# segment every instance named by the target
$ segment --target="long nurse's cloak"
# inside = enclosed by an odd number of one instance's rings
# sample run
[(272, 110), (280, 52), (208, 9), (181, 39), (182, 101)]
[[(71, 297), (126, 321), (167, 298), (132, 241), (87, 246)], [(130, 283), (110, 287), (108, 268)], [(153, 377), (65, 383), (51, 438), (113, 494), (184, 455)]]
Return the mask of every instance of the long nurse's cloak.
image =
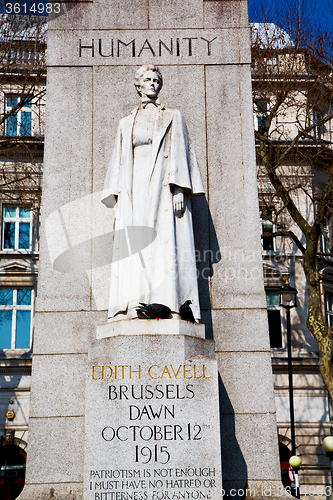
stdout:
[[(167, 109), (160, 104), (155, 122), (150, 154), (148, 158), (150, 173), (149, 182), (139, 187), (143, 196), (149, 200), (149, 209), (138, 218), (132, 194), (133, 164), (134, 158), (132, 140), (134, 122), (138, 108), (120, 121), (116, 139), (105, 181), (103, 203), (110, 207), (117, 201), (115, 212), (115, 237), (112, 261), (109, 318), (137, 307), (139, 302), (164, 304), (177, 313), (181, 304), (186, 300), (192, 300), (192, 309), (196, 319), (200, 319), (200, 314), (190, 196), (204, 196), (204, 190), (197, 160), (189, 138), (184, 118), (179, 111)], [(184, 189), (185, 213), (180, 219), (174, 214), (173, 203), (173, 189), (175, 185)], [(157, 235), (154, 241), (147, 245), (147, 228), (154, 228), (148, 232)], [(132, 234), (136, 234), (136, 242), (131, 241)], [(142, 228), (133, 230), (133, 226)], [(144, 247), (140, 253), (140, 247)]]

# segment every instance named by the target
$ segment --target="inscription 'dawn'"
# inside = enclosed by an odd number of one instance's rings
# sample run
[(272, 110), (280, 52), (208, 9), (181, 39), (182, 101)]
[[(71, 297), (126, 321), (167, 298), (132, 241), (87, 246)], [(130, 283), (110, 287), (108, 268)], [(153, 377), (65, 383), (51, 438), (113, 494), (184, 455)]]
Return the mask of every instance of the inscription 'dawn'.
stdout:
[(215, 37), (209, 40), (201, 36), (195, 37), (171, 38), (168, 44), (160, 39), (155, 44), (146, 39), (143, 43), (138, 46), (138, 41), (134, 38), (128, 42), (124, 42), (118, 38), (109, 40), (106, 44), (102, 39), (98, 39), (98, 45), (93, 38), (90, 42), (84, 42), (79, 38), (79, 56), (80, 58), (85, 50), (84, 55), (90, 54), (94, 58), (98, 47), (97, 55), (104, 57), (118, 58), (125, 56), (134, 58), (147, 54), (154, 57), (161, 57), (165, 54), (178, 57), (183, 56), (196, 56), (196, 49), (207, 50), (207, 56), (212, 56), (212, 44), (219, 37)]

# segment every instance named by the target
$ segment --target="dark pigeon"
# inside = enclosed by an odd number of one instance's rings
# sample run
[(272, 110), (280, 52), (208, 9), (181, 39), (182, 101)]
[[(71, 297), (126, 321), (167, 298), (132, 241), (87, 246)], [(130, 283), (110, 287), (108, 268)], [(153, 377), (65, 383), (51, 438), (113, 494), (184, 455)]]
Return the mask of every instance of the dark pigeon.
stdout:
[(149, 304), (142, 303), (140, 302), (141, 305), (136, 309), (137, 312), (142, 315), (146, 318), (151, 319), (168, 319), (172, 317), (170, 308), (162, 304), (155, 303)]
[(192, 311), (190, 307), (190, 304), (193, 302), (190, 300), (186, 300), (180, 307), (179, 311), (181, 318), (182, 319), (194, 323), (196, 322)]

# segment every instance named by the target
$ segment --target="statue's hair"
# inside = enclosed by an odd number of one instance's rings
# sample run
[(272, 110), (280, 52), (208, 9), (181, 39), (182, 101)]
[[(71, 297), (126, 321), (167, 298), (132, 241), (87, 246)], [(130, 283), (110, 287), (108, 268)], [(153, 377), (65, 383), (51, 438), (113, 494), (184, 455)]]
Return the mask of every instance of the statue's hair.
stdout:
[(160, 89), (158, 90), (161, 90), (163, 84), (163, 80), (162, 75), (158, 67), (152, 64), (145, 64), (138, 69), (135, 74), (135, 84), (134, 82), (137, 91), (140, 96), (142, 95), (139, 89), (140, 84), (140, 80), (146, 72), (151, 71), (155, 72), (158, 78), (160, 85)]

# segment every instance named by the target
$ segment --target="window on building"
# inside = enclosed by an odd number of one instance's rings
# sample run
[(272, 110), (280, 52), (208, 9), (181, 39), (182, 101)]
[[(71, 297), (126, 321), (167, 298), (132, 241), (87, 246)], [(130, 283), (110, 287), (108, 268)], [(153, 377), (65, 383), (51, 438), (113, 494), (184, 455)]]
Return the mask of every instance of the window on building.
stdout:
[(268, 58), (264, 57), (266, 58), (263, 58), (263, 64), (266, 69), (271, 70), (276, 70), (278, 67), (278, 62), (276, 57), (272, 57)]
[(2, 250), (11, 249), (9, 250), (31, 249), (32, 214), (30, 209), (25, 207), (5, 206), (3, 209)]
[(314, 124), (313, 134), (315, 139), (323, 139), (323, 136), (325, 131), (325, 127), (323, 123), (320, 123), (324, 116), (322, 112), (317, 110), (313, 110), (313, 126)]
[(329, 240), (329, 222), (326, 220), (323, 224), (323, 234), (320, 235), (320, 242), (321, 252), (324, 253), (330, 253), (330, 251), (329, 247), (327, 243), (327, 240)]
[(261, 215), (261, 219), (262, 249), (265, 250), (274, 251), (275, 249), (275, 239), (273, 235), (272, 237), (272, 234), (274, 230), (274, 225), (271, 219), (272, 219), (272, 214), (270, 213), (265, 216)]
[(279, 290), (266, 290), (267, 310), (268, 316), (268, 320), (270, 343), (271, 348), (283, 348), (282, 341), (281, 316), (280, 305), (280, 299)]
[[(6, 119), (5, 128), (5, 132), (7, 136), (32, 136), (32, 107), (31, 102), (25, 102), (21, 108), (15, 113), (11, 115)], [(7, 95), (5, 98), (5, 113), (12, 111), (21, 101), (23, 97), (16, 95)]]
[(327, 293), (325, 295), (325, 305), (326, 313), (327, 325), (332, 328), (333, 328), (333, 294)]
[(29, 349), (31, 344), (32, 326), (32, 308), (33, 292), (31, 288), (0, 288), (0, 349)]
[(258, 100), (254, 102), (254, 126), (255, 130), (259, 131), (259, 132), (265, 128), (266, 127), (267, 119), (268, 106), (268, 102), (264, 100)]

